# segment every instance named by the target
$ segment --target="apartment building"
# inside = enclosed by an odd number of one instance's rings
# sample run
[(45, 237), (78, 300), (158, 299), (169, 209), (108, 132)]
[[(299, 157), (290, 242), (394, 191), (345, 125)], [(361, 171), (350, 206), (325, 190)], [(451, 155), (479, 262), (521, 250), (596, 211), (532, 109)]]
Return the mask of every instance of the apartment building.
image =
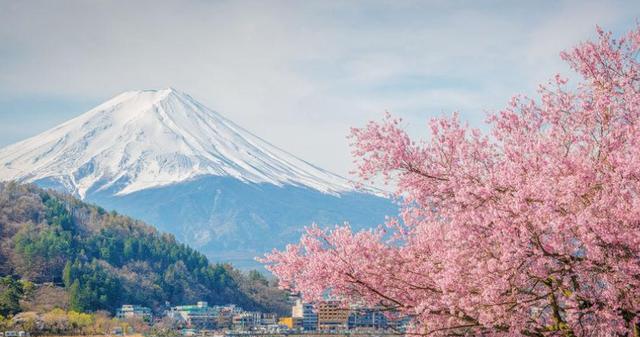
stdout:
[(338, 301), (325, 301), (317, 304), (317, 314), (318, 330), (323, 331), (339, 331), (348, 329), (348, 322), (350, 313), (350, 309)]

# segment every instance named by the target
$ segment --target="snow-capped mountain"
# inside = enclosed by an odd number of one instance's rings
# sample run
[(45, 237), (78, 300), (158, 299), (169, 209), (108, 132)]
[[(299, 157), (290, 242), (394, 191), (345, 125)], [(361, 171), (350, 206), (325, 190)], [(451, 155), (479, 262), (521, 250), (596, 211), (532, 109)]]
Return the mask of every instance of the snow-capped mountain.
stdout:
[(207, 175), (232, 177), (247, 182), (310, 187), (319, 191), (334, 194), (353, 190), (352, 184), (340, 177), (307, 163), (259, 138), (179, 91), (170, 88), (161, 90), (128, 91), (119, 95), (78, 117), (38, 135), (0, 150), (0, 178), (32, 182), (47, 179), (58, 182), (67, 190), (84, 198), (90, 188), (99, 191), (115, 186), (116, 195), (124, 195), (145, 189), (168, 185)]
[(324, 226), (349, 221), (355, 227), (366, 228), (382, 223), (385, 215), (395, 211), (390, 201), (379, 196), (375, 189), (357, 190), (350, 181), (308, 163), (272, 145), (204, 106), (189, 96), (174, 89), (125, 92), (79, 116), (41, 134), (0, 149), (0, 180), (17, 180), (68, 192), (109, 209), (139, 218), (175, 235), (178, 239), (199, 249), (213, 259), (233, 262), (241, 266), (255, 266), (254, 257), (274, 248), (282, 248), (286, 243), (297, 240), (303, 228), (313, 222)]

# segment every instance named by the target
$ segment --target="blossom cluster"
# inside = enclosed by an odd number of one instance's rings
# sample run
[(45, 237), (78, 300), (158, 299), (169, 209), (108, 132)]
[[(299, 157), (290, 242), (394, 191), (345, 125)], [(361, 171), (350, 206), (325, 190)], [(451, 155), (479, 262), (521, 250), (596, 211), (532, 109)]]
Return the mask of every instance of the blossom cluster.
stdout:
[(504, 110), (488, 116), (489, 133), (466, 125), (456, 116), (431, 119), (429, 141), (415, 141), (403, 130), (401, 121), (388, 114), (383, 121), (352, 129), (353, 153), (363, 180), (381, 177), (395, 188), (394, 196), (400, 205), (400, 213), (375, 230), (354, 233), (347, 225), (330, 230), (310, 227), (299, 243), (288, 246), (285, 251), (275, 251), (263, 259), (284, 287), (300, 292), (311, 301), (329, 294), (347, 301), (363, 301), (373, 305), (382, 305), (413, 318), (412, 334), (438, 335), (546, 336), (550, 335), (585, 336), (639, 335), (640, 297), (640, 95), (640, 27), (618, 40), (598, 27), (598, 40), (581, 44), (560, 56), (578, 73), (576, 84), (559, 75), (540, 87), (538, 98), (515, 96)]

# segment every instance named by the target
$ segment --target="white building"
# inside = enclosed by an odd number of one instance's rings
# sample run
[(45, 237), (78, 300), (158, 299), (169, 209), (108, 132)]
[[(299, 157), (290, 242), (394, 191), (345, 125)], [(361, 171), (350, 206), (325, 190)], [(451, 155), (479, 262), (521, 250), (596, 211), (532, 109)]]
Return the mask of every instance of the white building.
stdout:
[(115, 316), (119, 319), (126, 319), (137, 318), (141, 319), (146, 322), (150, 322), (152, 319), (152, 312), (150, 308), (138, 305), (133, 305), (127, 304), (129, 305), (124, 305), (119, 309), (117, 311)]
[(312, 331), (317, 330), (318, 324), (318, 316), (316, 311), (311, 303), (307, 303), (303, 302), (301, 298), (297, 298), (294, 305), (292, 307), (292, 318), (302, 319), (302, 324), (303, 330), (308, 331)]

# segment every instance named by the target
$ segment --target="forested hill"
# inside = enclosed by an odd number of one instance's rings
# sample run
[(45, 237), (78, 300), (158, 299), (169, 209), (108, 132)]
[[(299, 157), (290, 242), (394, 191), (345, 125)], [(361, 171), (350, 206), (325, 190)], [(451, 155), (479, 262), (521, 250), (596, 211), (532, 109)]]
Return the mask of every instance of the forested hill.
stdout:
[(10, 182), (0, 184), (0, 276), (11, 275), (37, 284), (52, 283), (64, 290), (63, 302), (59, 306), (81, 311), (112, 310), (124, 303), (142, 304), (160, 310), (168, 300), (172, 305), (190, 303), (203, 300), (213, 304), (235, 303), (247, 309), (280, 312), (286, 309), (286, 295), (256, 273), (244, 275), (229, 265), (211, 264), (204, 255), (183, 244), (177, 242), (172, 235), (159, 233), (156, 229), (141, 222), (82, 202), (69, 196), (41, 189), (31, 185), (22, 185)]

